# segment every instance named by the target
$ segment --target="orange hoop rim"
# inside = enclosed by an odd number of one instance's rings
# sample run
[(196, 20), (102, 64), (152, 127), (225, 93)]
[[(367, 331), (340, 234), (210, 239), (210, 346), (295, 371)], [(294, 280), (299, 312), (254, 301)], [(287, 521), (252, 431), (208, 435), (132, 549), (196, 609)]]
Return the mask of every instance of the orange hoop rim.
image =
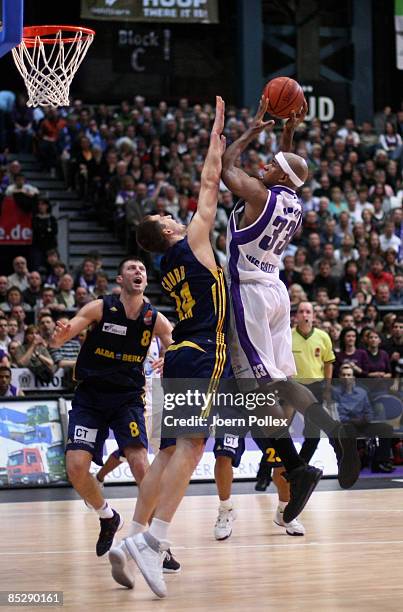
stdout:
[(79, 26), (59, 25), (45, 25), (41, 26), (27, 26), (23, 28), (23, 32), (22, 41), (27, 47), (36, 46), (37, 42), (37, 37), (40, 37), (40, 42), (44, 44), (54, 44), (57, 40), (54, 38), (46, 38), (49, 35), (56, 35), (58, 32), (62, 32), (61, 40), (65, 43), (73, 43), (77, 42), (75, 37), (63, 36), (63, 32), (69, 33), (74, 32), (74, 33), (81, 32), (84, 36), (81, 38), (85, 40), (94, 36), (95, 35), (95, 31), (89, 28)]

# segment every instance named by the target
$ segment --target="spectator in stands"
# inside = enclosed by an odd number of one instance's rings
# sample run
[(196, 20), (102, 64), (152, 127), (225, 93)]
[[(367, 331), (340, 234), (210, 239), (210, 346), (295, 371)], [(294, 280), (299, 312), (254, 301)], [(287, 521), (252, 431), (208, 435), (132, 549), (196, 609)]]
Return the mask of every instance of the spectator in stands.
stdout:
[(7, 187), (5, 194), (7, 196), (15, 196), (18, 194), (22, 194), (29, 198), (36, 198), (39, 194), (39, 190), (34, 186), (26, 182), (25, 176), (22, 174), (17, 174), (15, 177), (14, 182)]
[(372, 472), (378, 472), (389, 473), (394, 471), (391, 461), (391, 442), (393, 435), (393, 430), (392, 426), (385, 423), (370, 423), (373, 418), (373, 413), (368, 396), (367, 391), (356, 384), (354, 371), (350, 364), (342, 364), (339, 375), (341, 384), (339, 387), (334, 387), (332, 391), (334, 399), (337, 403), (337, 409), (341, 423), (347, 423), (354, 428), (356, 436), (379, 437), (379, 446), (375, 446), (375, 451), (371, 467)]
[(25, 323), (26, 317), (26, 311), (20, 306), (16, 306), (12, 308), (10, 315), (9, 320), (16, 319), (18, 326), (18, 330), (13, 339), (15, 339), (22, 343), (23, 343), (25, 335), (26, 327), (27, 327)]
[(396, 276), (403, 273), (403, 264), (398, 262), (397, 259), (398, 254), (394, 248), (388, 248), (384, 254), (385, 263), (386, 263), (384, 271), (388, 272), (394, 276), (396, 281)]
[[(307, 297), (308, 300), (311, 301), (313, 300), (317, 289), (315, 283), (315, 278), (312, 267), (306, 264), (302, 269), (299, 280), (299, 283)], [(298, 276), (295, 280), (298, 281)]]
[(387, 353), (390, 359), (391, 368), (393, 377), (397, 379), (403, 377), (403, 316), (399, 315), (393, 325), (392, 330), (391, 337), (383, 343), (383, 348)]
[(401, 239), (395, 234), (395, 225), (393, 221), (387, 220), (385, 224), (383, 233), (380, 236), (380, 244), (382, 251), (386, 252), (385, 251), (390, 248), (394, 249), (398, 254), (400, 247), (401, 243)]
[(358, 256), (357, 260), (356, 260), (359, 272), (361, 277), (366, 274), (370, 271), (369, 248), (367, 243), (360, 243), (357, 248), (358, 252)]
[(353, 315), (353, 319), (354, 323), (351, 327), (355, 327), (359, 334), (364, 326), (364, 319), (365, 315), (364, 310), (361, 306), (355, 306), (352, 311), (351, 314)]
[(7, 292), (9, 285), (7, 276), (2, 275), (1, 277), (0, 275), (0, 304), (6, 301), (7, 296)]
[(357, 251), (354, 247), (354, 237), (350, 234), (345, 234), (342, 240), (341, 247), (335, 251), (334, 256), (336, 260), (340, 262), (344, 265), (348, 261), (353, 260), (357, 260), (359, 256)]
[(46, 264), (46, 253), (51, 250), (57, 248), (57, 242), (58, 226), (56, 218), (51, 213), (51, 206), (50, 201), (42, 197), (38, 199), (37, 211), (32, 220), (32, 266), (35, 270)]
[(345, 303), (350, 305), (353, 297), (357, 291), (358, 283), (358, 268), (356, 262), (352, 260), (348, 260), (345, 264), (344, 269), (344, 275), (340, 281), (340, 297), (341, 301)]
[(19, 348), (17, 355), (17, 362), (20, 367), (28, 367), (33, 373), (37, 377), (43, 382), (50, 382), (55, 370), (55, 365), (46, 347), (46, 342), (39, 333), (39, 328), (33, 325), (29, 325), (26, 331), (24, 344)]
[(95, 262), (91, 259), (88, 258), (84, 259), (81, 271), (77, 275), (75, 281), (75, 288), (80, 287), (84, 287), (89, 294), (94, 290), (96, 283), (96, 267)]
[(98, 272), (96, 276), (96, 280), (95, 287), (92, 293), (92, 295), (96, 298), (103, 296), (108, 294), (109, 290), (108, 286), (109, 282), (108, 275), (103, 272)]
[(327, 291), (330, 299), (338, 303), (341, 299), (338, 297), (339, 291), (338, 282), (335, 278), (331, 276), (331, 269), (330, 265), (328, 261), (322, 259), (319, 265), (319, 273), (316, 275), (314, 283), (316, 290), (320, 288), (325, 288)]
[(341, 317), (341, 323), (342, 329), (349, 328), (354, 328), (355, 330), (354, 318), (352, 314), (348, 312), (344, 312)]
[(8, 276), (8, 287), (16, 287), (23, 291), (28, 287), (28, 273), (27, 260), (21, 256), (16, 256), (13, 261), (13, 267), (14, 273)]
[(380, 349), (381, 339), (379, 335), (375, 330), (371, 330), (368, 337), (368, 349), (366, 350), (368, 357), (367, 373), (368, 377), (377, 378), (391, 378), (391, 370), (389, 357), (386, 351)]
[(308, 264), (312, 265), (319, 259), (321, 258), (322, 254), (322, 250), (320, 238), (319, 234), (316, 232), (312, 232), (309, 236), (307, 240), (307, 250)]
[(44, 171), (51, 172), (52, 176), (56, 176), (56, 169), (58, 165), (58, 146), (60, 139), (61, 133), (66, 124), (65, 120), (60, 117), (57, 109), (50, 107), (47, 109), (45, 119), (41, 122), (38, 133), (39, 141), (38, 145), (39, 149), (39, 155)]
[(10, 368), (19, 368), (19, 366), (17, 360), (18, 349), (21, 347), (21, 342), (15, 340), (11, 340), (8, 347), (8, 352), (9, 364)]
[(342, 329), (340, 336), (340, 350), (336, 352), (335, 376), (339, 376), (340, 369), (343, 364), (348, 363), (352, 368), (355, 376), (361, 377), (366, 376), (368, 365), (368, 358), (365, 351), (357, 348), (358, 332), (353, 328), (347, 328)]
[(8, 319), (8, 334), (10, 338), (11, 341), (15, 340), (21, 342), (21, 344), (24, 338), (25, 332), (19, 333), (18, 328), (18, 322), (16, 318), (12, 316), (11, 315)]
[(381, 306), (386, 306), (390, 304), (390, 291), (389, 287), (386, 283), (382, 283), (377, 286), (374, 297), (372, 302), (376, 307)]
[(91, 301), (91, 297), (90, 294), (85, 287), (80, 286), (76, 288), (75, 293), (75, 302), (74, 309), (79, 310), (86, 304), (90, 301)]
[(11, 118), (13, 122), (16, 145), (16, 151), (19, 153), (31, 153), (32, 148), (33, 126), (33, 110), (26, 105), (27, 97), (22, 94), (18, 94), (12, 111)]
[(396, 132), (396, 128), (394, 123), (387, 121), (385, 124), (385, 131), (380, 135), (379, 139), (379, 143), (383, 150), (386, 151), (390, 159), (399, 159), (402, 149), (402, 139), (400, 135)]
[(289, 293), (291, 306), (298, 306), (298, 304), (302, 301), (307, 301), (307, 297), (301, 285), (295, 283), (289, 287), (288, 292)]
[(24, 396), (23, 391), (14, 386), (11, 382), (12, 374), (10, 367), (4, 365), (0, 365), (0, 397), (20, 397)]
[(303, 266), (308, 265), (308, 252), (306, 248), (304, 247), (298, 247), (294, 255), (294, 269), (296, 273), (301, 273)]
[(24, 302), (23, 298), (23, 294), (21, 290), (16, 286), (11, 286), (7, 292), (6, 302), (0, 304), (0, 308), (3, 312), (7, 313), (11, 312), (14, 306), (19, 306), (21, 305), (24, 310), (31, 310), (30, 306)]
[(334, 249), (338, 249), (341, 245), (341, 238), (337, 235), (336, 230), (336, 222), (334, 218), (330, 218), (325, 221), (323, 230), (321, 234), (321, 241), (323, 245), (330, 244), (334, 245)]
[(392, 305), (396, 305), (403, 306), (403, 273), (398, 273), (394, 278), (394, 289), (391, 293), (389, 303)]
[(392, 291), (394, 287), (394, 281), (393, 276), (389, 273), (384, 271), (384, 263), (382, 257), (376, 256), (371, 259), (371, 270), (367, 275), (371, 282), (373, 291), (376, 291), (377, 286), (380, 284), (386, 283)]
[(42, 280), (40, 275), (38, 271), (34, 271), (29, 273), (28, 278), (28, 286), (23, 292), (23, 298), (24, 302), (28, 304), (32, 308), (34, 308), (41, 294), (41, 290)]
[(74, 282), (72, 276), (69, 274), (64, 274), (59, 281), (58, 290), (56, 294), (56, 299), (57, 303), (64, 305), (67, 310), (70, 310), (74, 308), (75, 300), (75, 295), (73, 289)]
[(36, 317), (39, 319), (42, 311), (49, 311), (53, 313), (55, 312), (59, 313), (64, 311), (65, 307), (63, 303), (59, 303), (56, 299), (54, 287), (48, 287), (44, 286), (41, 291), (41, 299), (37, 301), (36, 310)]
[(0, 349), (1, 349), (6, 353), (7, 353), (9, 342), (10, 344), (11, 339), (8, 334), (8, 321), (6, 317), (4, 316), (0, 316)]
[(45, 286), (50, 287), (54, 289), (58, 288), (60, 280), (67, 271), (67, 266), (61, 261), (56, 261), (52, 266), (52, 271), (47, 277), (45, 281)]
[(382, 321), (382, 333), (381, 337), (383, 342), (387, 341), (391, 336), (392, 332), (392, 329), (397, 317), (396, 313), (392, 312), (385, 314)]
[(286, 286), (287, 288), (296, 281), (298, 283), (300, 279), (300, 275), (297, 273), (295, 273), (294, 266), (294, 257), (290, 255), (285, 255), (282, 262), (283, 268), (279, 273), (280, 278)]

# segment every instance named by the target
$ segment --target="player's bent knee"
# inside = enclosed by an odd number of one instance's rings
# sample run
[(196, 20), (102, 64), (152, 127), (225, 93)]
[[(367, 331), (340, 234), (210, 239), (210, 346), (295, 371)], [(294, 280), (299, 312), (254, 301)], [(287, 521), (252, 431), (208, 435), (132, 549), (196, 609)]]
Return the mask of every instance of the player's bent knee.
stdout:
[(89, 472), (91, 460), (89, 453), (82, 451), (67, 451), (66, 456), (66, 471), (69, 479), (72, 483), (77, 482), (81, 480), (86, 478)]
[(205, 443), (204, 438), (179, 438), (177, 441), (177, 447), (187, 454), (189, 458), (189, 461), (193, 462), (194, 466), (197, 466), (202, 457), (204, 451)]

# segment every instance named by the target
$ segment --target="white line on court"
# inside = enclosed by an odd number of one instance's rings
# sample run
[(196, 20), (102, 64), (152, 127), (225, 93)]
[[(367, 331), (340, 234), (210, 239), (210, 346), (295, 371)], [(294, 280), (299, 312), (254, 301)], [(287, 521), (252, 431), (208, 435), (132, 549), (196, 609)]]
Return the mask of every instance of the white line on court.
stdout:
[[(283, 544), (250, 544), (241, 545), (228, 543), (228, 546), (224, 547), (219, 545), (187, 547), (188, 546), (175, 546), (175, 551), (182, 550), (188, 551), (199, 550), (207, 550), (212, 549), (216, 551), (222, 551), (228, 553), (228, 549), (237, 549), (288, 548), (313, 547), (338, 546), (355, 546), (368, 545), (372, 546), (377, 545), (403, 545), (403, 540), (385, 541), (367, 541), (319, 542), (307, 542)], [(0, 556), (21, 556), (69, 554), (93, 554), (94, 550), (61, 550), (57, 551), (32, 551), (32, 553), (22, 552), (0, 552)]]

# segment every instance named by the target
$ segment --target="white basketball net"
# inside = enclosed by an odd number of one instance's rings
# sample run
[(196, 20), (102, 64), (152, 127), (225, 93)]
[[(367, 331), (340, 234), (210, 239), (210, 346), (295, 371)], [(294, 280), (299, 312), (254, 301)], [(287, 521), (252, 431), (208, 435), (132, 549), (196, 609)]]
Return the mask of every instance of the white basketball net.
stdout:
[(69, 38), (72, 42), (65, 42), (62, 37), (63, 33), (61, 29), (55, 35), (53, 43), (43, 43), (40, 36), (31, 37), (28, 47), (24, 41), (12, 50), (15, 63), (25, 83), (28, 94), (27, 106), (31, 107), (40, 106), (69, 106), (69, 89), (75, 74), (95, 36), (81, 31), (69, 32)]

